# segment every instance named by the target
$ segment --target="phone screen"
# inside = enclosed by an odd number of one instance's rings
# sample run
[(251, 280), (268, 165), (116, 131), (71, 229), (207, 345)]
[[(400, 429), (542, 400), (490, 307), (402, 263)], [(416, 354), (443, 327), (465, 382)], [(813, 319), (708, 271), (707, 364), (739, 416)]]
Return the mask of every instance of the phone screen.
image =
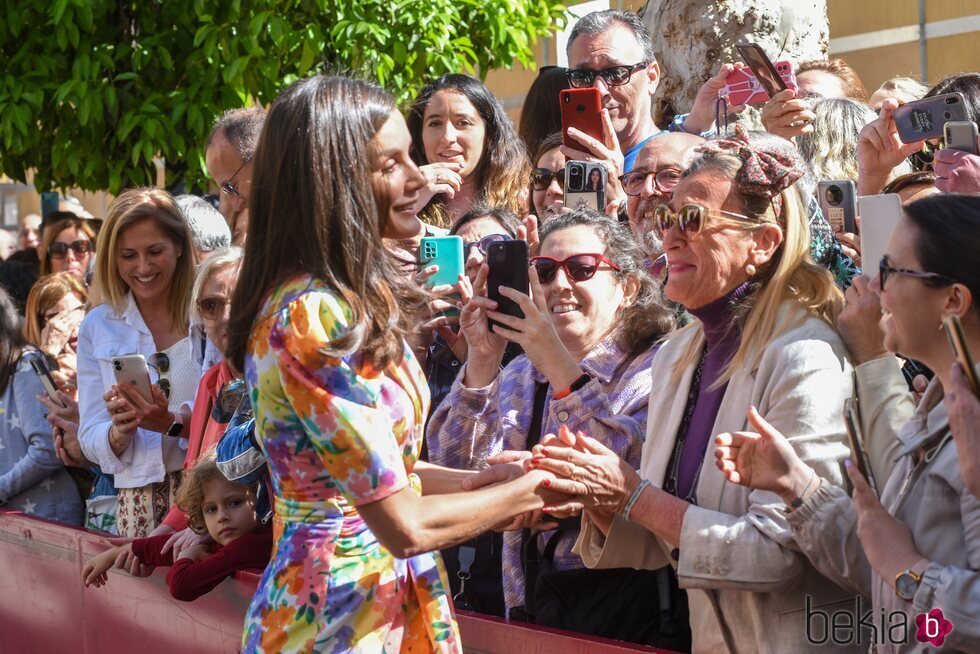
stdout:
[(735, 47), (745, 62), (752, 70), (760, 84), (770, 96), (787, 88), (771, 61), (759, 45), (750, 43), (739, 43)]

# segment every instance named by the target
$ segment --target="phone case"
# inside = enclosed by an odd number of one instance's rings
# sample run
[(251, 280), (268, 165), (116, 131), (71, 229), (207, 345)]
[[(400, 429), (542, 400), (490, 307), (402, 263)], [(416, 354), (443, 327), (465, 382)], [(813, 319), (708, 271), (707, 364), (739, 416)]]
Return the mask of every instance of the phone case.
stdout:
[[(758, 44), (743, 42), (735, 43), (735, 49), (753, 73), (761, 87), (769, 97), (780, 91), (785, 90), (788, 86), (781, 76), (782, 72), (776, 68), (764, 51)], [(792, 69), (792, 65), (788, 64), (788, 68)]]
[(29, 363), (36, 375), (37, 375), (49, 398), (59, 406), (66, 407), (57, 394), (57, 385), (50, 373), (43, 356), (39, 353), (33, 353), (29, 359)]
[(426, 285), (430, 287), (442, 285), (453, 285), (457, 283), (459, 275), (464, 274), (465, 267), (463, 250), (464, 250), (462, 237), (454, 236), (445, 236), (423, 237), (419, 247), (419, 260), (423, 270), (437, 264), (440, 270), (427, 280)]
[(598, 88), (583, 88), (581, 89), (563, 89), (559, 94), (563, 140), (563, 144), (569, 147), (581, 150), (583, 145), (568, 136), (567, 131), (569, 127), (573, 127), (601, 141), (603, 140), (603, 128), (601, 114), (601, 98)]
[(856, 216), (857, 212), (857, 198), (854, 182), (850, 180), (819, 181), (818, 188), (818, 196), (821, 209), (825, 217), (835, 229), (850, 233), (857, 234)]
[[(726, 85), (718, 94), (725, 95), (729, 106), (747, 105), (763, 103), (769, 100), (769, 94), (762, 86), (750, 68), (744, 68), (733, 71), (726, 77)], [(779, 60), (774, 65), (779, 75), (788, 88), (797, 90), (798, 88), (792, 63), (786, 60)]]
[[(523, 319), (524, 313), (516, 302), (500, 294), (498, 288), (502, 286), (514, 289), (529, 295), (529, 250), (527, 242), (522, 239), (492, 243), (488, 249), (487, 259), (489, 267), (489, 273), (487, 281), (488, 298), (498, 304), (497, 312)], [(500, 324), (491, 319), (490, 326)]]
[(858, 201), (858, 212), (861, 218), (861, 232), (860, 237), (863, 268), (863, 275), (871, 279), (878, 274), (878, 264), (886, 252), (888, 242), (894, 229), (902, 215), (901, 197), (897, 194), (881, 194), (860, 197)]
[[(566, 163), (565, 173), (564, 196), (563, 202), (565, 207), (572, 209), (584, 207), (590, 208), (601, 213), (605, 211), (605, 190), (608, 177), (608, 173), (604, 165), (599, 163), (573, 160)], [(593, 182), (594, 170), (599, 172), (598, 180)]]
[(148, 400), (152, 399), (151, 383), (145, 358), (141, 355), (125, 355), (112, 358), (112, 363), (116, 384), (131, 383), (135, 384), (140, 393)]
[(980, 154), (980, 148), (978, 148), (978, 129), (977, 124), (971, 121), (948, 121), (944, 127), (944, 135), (945, 147), (976, 155)]
[(961, 322), (956, 314), (950, 314), (943, 318), (943, 325), (956, 359), (970, 383), (975, 396), (980, 398), (980, 381), (976, 372), (973, 359), (969, 351)]
[(902, 143), (911, 143), (927, 139), (943, 138), (945, 123), (952, 121), (965, 121), (969, 120), (964, 99), (961, 93), (955, 92), (926, 98), (901, 105), (892, 114)]

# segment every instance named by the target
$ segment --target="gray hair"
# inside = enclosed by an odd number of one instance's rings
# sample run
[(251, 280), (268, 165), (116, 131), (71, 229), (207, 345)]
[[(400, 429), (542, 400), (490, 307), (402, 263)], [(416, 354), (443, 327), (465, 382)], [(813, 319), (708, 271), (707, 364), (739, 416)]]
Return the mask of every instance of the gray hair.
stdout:
[(797, 140), (800, 153), (810, 166), (817, 180), (851, 180), (856, 182), (858, 177), (856, 150), (859, 134), (864, 126), (877, 118), (877, 114), (865, 104), (848, 98), (826, 98), (813, 102), (812, 109), (816, 116), (813, 122), (813, 133), (800, 135)]
[(566, 50), (570, 52), (573, 42), (581, 35), (594, 35), (601, 34), (617, 24), (624, 26), (633, 34), (643, 51), (643, 57), (649, 63), (657, 62), (652, 40), (648, 30), (636, 13), (611, 9), (592, 12), (581, 18), (572, 29), (567, 42)]
[(193, 242), (196, 248), (205, 252), (210, 252), (231, 245), (231, 233), (227, 223), (222, 215), (210, 204), (197, 196), (185, 194), (176, 196), (175, 200), (183, 215), (191, 233)]
[(240, 266), (243, 256), (242, 248), (235, 246), (226, 246), (215, 251), (198, 266), (192, 290), (191, 322), (200, 324), (201, 318), (197, 306), (203, 287), (213, 274), (230, 266)]
[(923, 98), (928, 91), (928, 87), (913, 78), (903, 76), (889, 79), (882, 83), (878, 89), (896, 93), (893, 97), (901, 98), (907, 102)]
[(208, 137), (206, 144), (206, 149), (211, 145), (214, 139), (220, 132), (236, 150), (242, 162), (250, 161), (254, 155), (266, 116), (266, 110), (260, 107), (251, 107), (228, 110), (217, 119)]

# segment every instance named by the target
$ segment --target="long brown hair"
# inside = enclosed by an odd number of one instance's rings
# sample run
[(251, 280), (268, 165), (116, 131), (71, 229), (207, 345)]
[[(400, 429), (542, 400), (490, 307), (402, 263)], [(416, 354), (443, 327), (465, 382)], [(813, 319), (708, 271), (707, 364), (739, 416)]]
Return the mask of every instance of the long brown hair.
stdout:
[(395, 110), (393, 96), (374, 84), (342, 76), (316, 76), (296, 82), (281, 93), (270, 108), (255, 155), (249, 207), (250, 217), (241, 274), (232, 299), (227, 358), (238, 370), (243, 370), (250, 334), (268, 293), (289, 278), (305, 272), (328, 283), (350, 307), (353, 318), (350, 329), (330, 344), (329, 356), (343, 356), (360, 350), (378, 370), (400, 361), (404, 353), (405, 313), (399, 303), (412, 301), (420, 293), (401, 277), (382, 241), (387, 212), (381, 213), (373, 189), (374, 151), (373, 138)]

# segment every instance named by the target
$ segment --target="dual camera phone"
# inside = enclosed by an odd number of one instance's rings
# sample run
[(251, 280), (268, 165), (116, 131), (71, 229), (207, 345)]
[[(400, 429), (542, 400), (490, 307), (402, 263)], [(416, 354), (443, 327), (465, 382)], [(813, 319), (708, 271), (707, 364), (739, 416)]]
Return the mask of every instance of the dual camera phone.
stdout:
[(127, 383), (134, 384), (145, 399), (151, 402), (153, 397), (148, 367), (144, 355), (125, 355), (112, 358), (111, 362), (117, 387)]
[(945, 126), (950, 121), (964, 122), (969, 120), (968, 114), (963, 95), (958, 92), (939, 95), (903, 104), (894, 110), (893, 116), (900, 139), (903, 143), (912, 143), (923, 140), (944, 138)]
[(598, 140), (603, 142), (603, 127), (601, 113), (602, 105), (599, 90), (593, 87), (578, 89), (567, 89), (560, 91), (559, 96), (563, 141), (563, 145), (579, 150), (583, 149), (584, 145), (578, 141), (569, 137), (567, 128), (572, 127)]

